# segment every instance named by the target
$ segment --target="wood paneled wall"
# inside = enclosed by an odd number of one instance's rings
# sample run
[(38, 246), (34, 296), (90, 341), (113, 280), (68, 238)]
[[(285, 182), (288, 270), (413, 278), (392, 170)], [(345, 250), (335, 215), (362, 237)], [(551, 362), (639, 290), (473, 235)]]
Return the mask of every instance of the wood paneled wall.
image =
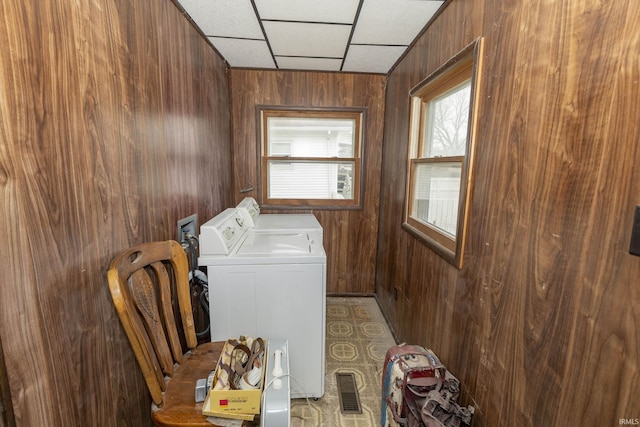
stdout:
[[(252, 196), (259, 200), (257, 191), (260, 177), (258, 128), (256, 107), (260, 105), (308, 107), (362, 107), (366, 109), (366, 122), (364, 126), (364, 201), (362, 210), (313, 210), (323, 228), (325, 249), (327, 253), (327, 291), (331, 293), (373, 293), (375, 284), (376, 237), (377, 236), (383, 125), (384, 115), (384, 92), (385, 76), (366, 74), (248, 70), (232, 69), (231, 74), (233, 131), (234, 195), (236, 203), (246, 196)], [(255, 187), (254, 191), (240, 194), (240, 189)]]
[[(400, 339), (431, 347), (461, 380), (466, 402), (477, 405), (474, 426), (620, 426), (620, 419), (640, 419), (640, 258), (628, 254), (634, 207), (640, 204), (640, 3), (585, 0), (517, 2), (497, 0), (452, 0), (390, 75), (387, 92), (376, 291), (384, 311)], [(481, 91), (479, 135), (470, 233), (462, 270), (457, 270), (401, 229), (408, 134), (408, 90), (479, 35), (485, 38), (484, 77)]]
[(23, 0), (4, 0), (0, 8), (0, 228), (2, 243), (0, 251), (0, 335), (17, 426), (150, 426), (150, 399), (129, 344), (113, 308), (105, 276), (111, 258), (125, 248), (146, 241), (175, 238), (176, 220), (193, 213), (208, 219), (228, 205), (231, 185), (230, 108), (226, 65), (192, 27), (171, 1), (161, 0), (139, 2), (100, 0), (85, 2)]

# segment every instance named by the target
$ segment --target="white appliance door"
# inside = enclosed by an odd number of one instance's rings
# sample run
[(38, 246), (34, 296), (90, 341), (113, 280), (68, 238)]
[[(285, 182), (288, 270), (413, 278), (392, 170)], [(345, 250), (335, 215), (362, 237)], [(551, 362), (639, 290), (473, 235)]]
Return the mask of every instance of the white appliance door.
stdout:
[(324, 394), (325, 350), (325, 295), (326, 289), (325, 264), (234, 265), (208, 266), (210, 303), (211, 335), (213, 342), (243, 335), (274, 340), (289, 341), (289, 361), (292, 379), (291, 388), (292, 397), (320, 397)]

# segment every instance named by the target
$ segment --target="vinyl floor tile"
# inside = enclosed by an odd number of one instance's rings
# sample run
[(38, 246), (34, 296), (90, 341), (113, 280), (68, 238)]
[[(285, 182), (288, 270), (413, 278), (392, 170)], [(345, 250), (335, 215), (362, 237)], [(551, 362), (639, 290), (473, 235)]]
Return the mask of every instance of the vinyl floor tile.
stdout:
[[(325, 395), (319, 400), (292, 399), (291, 416), (291, 427), (327, 426), (336, 427), (352, 427), (379, 426), (380, 420), (381, 382), (384, 359), (387, 349), (395, 345), (395, 341), (379, 308), (375, 299), (371, 297), (328, 297), (327, 301)], [(354, 374), (362, 408), (362, 414), (341, 414), (335, 374), (339, 372), (350, 372)]]

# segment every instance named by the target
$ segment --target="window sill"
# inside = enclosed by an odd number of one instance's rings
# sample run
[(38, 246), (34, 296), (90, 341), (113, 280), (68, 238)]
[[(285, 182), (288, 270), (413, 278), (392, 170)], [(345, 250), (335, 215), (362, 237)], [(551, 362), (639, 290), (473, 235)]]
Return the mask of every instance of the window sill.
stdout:
[(402, 222), (402, 228), (423, 244), (433, 251), (446, 261), (458, 269), (462, 269), (462, 257), (457, 257), (455, 251), (453, 251), (431, 237), (406, 222)]

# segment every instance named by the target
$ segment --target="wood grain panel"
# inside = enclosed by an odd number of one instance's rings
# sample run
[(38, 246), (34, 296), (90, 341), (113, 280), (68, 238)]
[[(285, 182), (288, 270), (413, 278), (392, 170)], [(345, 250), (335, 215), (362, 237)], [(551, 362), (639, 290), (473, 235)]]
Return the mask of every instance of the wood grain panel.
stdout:
[[(382, 127), (384, 115), (384, 89), (385, 77), (380, 75), (250, 70), (232, 69), (231, 74), (233, 132), (234, 192), (235, 204), (247, 196), (252, 196), (259, 200), (259, 123), (256, 109), (258, 105), (290, 107), (361, 107), (366, 109), (364, 128), (364, 155), (363, 159), (364, 177), (363, 210), (312, 210), (324, 228), (324, 246), (327, 253), (327, 291), (331, 293), (374, 293), (374, 284), (382, 144)], [(241, 190), (252, 187), (253, 191), (241, 193)]]
[(105, 280), (106, 267), (113, 256), (125, 248), (146, 241), (174, 238), (176, 220), (195, 212), (206, 219), (227, 206), (231, 174), (229, 104), (226, 66), (169, 1), (133, 3), (98, 0), (75, 4), (57, 1), (3, 1), (0, 34), (0, 191), (3, 200), (0, 227), (4, 239), (0, 255), (0, 268), (7, 276), (0, 287), (0, 333), (15, 419), (18, 426), (128, 425), (135, 426), (150, 425), (150, 398), (129, 345), (113, 309)]
[(13, 406), (10, 404), (11, 400), (10, 389), (8, 381), (8, 376), (4, 359), (4, 355), (2, 351), (2, 343), (0, 339), (0, 416), (0, 427), (7, 427), (15, 425), (15, 420), (13, 414)]
[[(627, 253), (634, 206), (640, 203), (638, 116), (640, 112), (640, 29), (634, 24), (640, 17), (640, 4), (625, 2), (507, 2), (485, 1), (452, 1), (390, 75), (387, 92), (376, 291), (384, 312), (400, 339), (430, 346), (462, 381), (465, 399), (476, 406), (475, 426), (586, 426), (619, 425), (619, 420), (640, 418), (639, 346), (640, 260)], [(408, 90), (474, 38), (485, 37), (485, 68), (470, 236), (462, 270), (458, 271), (399, 228), (402, 211), (406, 150), (408, 138)]]

